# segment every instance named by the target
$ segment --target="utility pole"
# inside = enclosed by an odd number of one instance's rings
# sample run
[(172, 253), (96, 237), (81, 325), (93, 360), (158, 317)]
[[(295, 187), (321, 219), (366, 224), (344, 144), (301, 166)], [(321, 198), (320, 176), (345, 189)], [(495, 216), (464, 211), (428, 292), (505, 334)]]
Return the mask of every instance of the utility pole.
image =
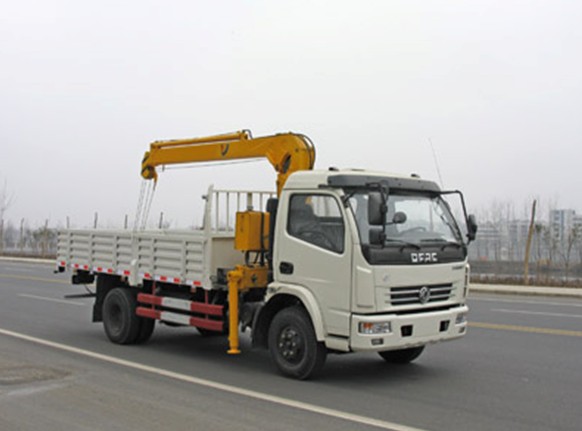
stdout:
[(162, 229), (163, 225), (163, 219), (164, 213), (162, 212), (160, 213), (159, 224), (159, 229)]
[(529, 225), (528, 234), (525, 253), (524, 266), (524, 284), (527, 285), (529, 284), (529, 279), (528, 275), (529, 269), (529, 264), (530, 254), (532, 239), (534, 231), (535, 219), (537, 200), (534, 199), (532, 206), (531, 213), (530, 223)]

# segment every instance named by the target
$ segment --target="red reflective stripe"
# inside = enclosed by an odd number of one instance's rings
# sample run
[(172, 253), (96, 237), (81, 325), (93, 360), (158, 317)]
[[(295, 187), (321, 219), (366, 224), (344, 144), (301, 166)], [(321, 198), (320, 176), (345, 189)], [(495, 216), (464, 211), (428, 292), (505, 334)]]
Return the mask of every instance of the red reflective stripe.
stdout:
[(164, 301), (166, 298), (149, 294), (139, 293), (137, 299), (139, 303), (155, 305), (181, 309), (176, 303), (177, 301), (190, 309), (190, 311), (202, 314), (217, 316), (222, 316), (224, 307), (220, 305), (216, 305), (193, 302), (185, 300), (178, 300), (174, 299), (174, 304), (169, 304)]
[(192, 317), (190, 320), (190, 325), (192, 326), (199, 327), (219, 332), (223, 331), (223, 321), (218, 321), (199, 318)]
[(123, 275), (128, 276), (130, 275), (130, 271), (126, 270), (124, 270), (123, 273)]
[(107, 273), (112, 274), (113, 273), (113, 269), (107, 269)]
[(191, 302), (190, 307), (191, 311), (203, 314), (218, 316), (222, 316), (223, 312), (223, 306), (217, 305), (204, 304), (204, 303)]
[(165, 276), (160, 276), (159, 279), (160, 281), (165, 282), (167, 281), (167, 277)]
[(154, 319), (160, 319), (161, 315), (161, 312), (156, 310), (146, 308), (142, 307), (137, 307), (136, 310), (136, 315), (143, 317)]
[(174, 283), (178, 284), (182, 283), (181, 282), (180, 278), (174, 278), (173, 281)]
[(155, 305), (162, 305), (163, 299), (163, 297), (159, 297), (154, 295), (139, 293), (137, 297), (138, 302), (143, 303)]
[(202, 283), (199, 281), (195, 281), (194, 280), (193, 285), (198, 287), (202, 286)]
[(85, 265), (84, 264), (83, 269), (88, 270), (89, 268), (89, 266), (87, 265)]
[(151, 274), (149, 273), (145, 273), (144, 276), (144, 278), (149, 279), (151, 279)]

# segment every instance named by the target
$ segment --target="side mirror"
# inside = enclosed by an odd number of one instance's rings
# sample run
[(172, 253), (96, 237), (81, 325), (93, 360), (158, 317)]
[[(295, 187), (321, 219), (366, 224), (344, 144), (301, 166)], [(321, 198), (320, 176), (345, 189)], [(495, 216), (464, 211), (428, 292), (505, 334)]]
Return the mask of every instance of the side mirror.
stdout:
[(387, 210), (386, 204), (385, 203), (381, 192), (375, 191), (370, 191), (368, 201), (368, 221), (369, 225), (374, 226), (383, 226), (385, 221), (385, 217)]
[(369, 231), (369, 241), (370, 245), (384, 245), (385, 239), (386, 239), (386, 235), (383, 231), (382, 229), (371, 228)]
[(393, 218), (392, 221), (393, 224), (402, 224), (406, 222), (407, 221), (407, 217), (406, 213), (399, 211), (395, 213)]
[(475, 215), (472, 214), (468, 216), (467, 221), (467, 237), (469, 241), (471, 241), (475, 240), (478, 227)]

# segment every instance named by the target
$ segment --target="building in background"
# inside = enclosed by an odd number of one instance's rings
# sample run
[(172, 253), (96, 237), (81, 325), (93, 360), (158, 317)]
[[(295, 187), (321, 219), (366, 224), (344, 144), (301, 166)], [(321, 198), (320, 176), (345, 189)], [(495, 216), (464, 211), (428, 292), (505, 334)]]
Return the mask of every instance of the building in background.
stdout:
[[(532, 240), (532, 248), (530, 256), (531, 262), (551, 262), (560, 259), (574, 259), (576, 250), (582, 264), (582, 215), (577, 215), (574, 209), (557, 209), (550, 211), (548, 222), (540, 221), (536, 222)], [(529, 220), (511, 219), (506, 219), (495, 222), (485, 221), (480, 223), (476, 239), (469, 249), (469, 258), (474, 261), (485, 261), (518, 262), (524, 259), (529, 229)]]
[(549, 221), (551, 237), (553, 241), (558, 244), (568, 241), (569, 236), (571, 235), (575, 226), (575, 219), (580, 219), (580, 217), (576, 217), (575, 211), (571, 209), (559, 209), (550, 211)]

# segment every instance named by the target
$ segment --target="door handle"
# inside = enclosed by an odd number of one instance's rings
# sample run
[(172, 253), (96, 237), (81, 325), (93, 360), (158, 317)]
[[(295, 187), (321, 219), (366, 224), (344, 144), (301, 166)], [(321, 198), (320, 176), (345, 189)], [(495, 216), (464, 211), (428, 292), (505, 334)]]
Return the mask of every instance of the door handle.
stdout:
[(282, 274), (292, 274), (294, 270), (294, 266), (292, 263), (283, 261), (283, 262), (280, 263), (279, 269)]

